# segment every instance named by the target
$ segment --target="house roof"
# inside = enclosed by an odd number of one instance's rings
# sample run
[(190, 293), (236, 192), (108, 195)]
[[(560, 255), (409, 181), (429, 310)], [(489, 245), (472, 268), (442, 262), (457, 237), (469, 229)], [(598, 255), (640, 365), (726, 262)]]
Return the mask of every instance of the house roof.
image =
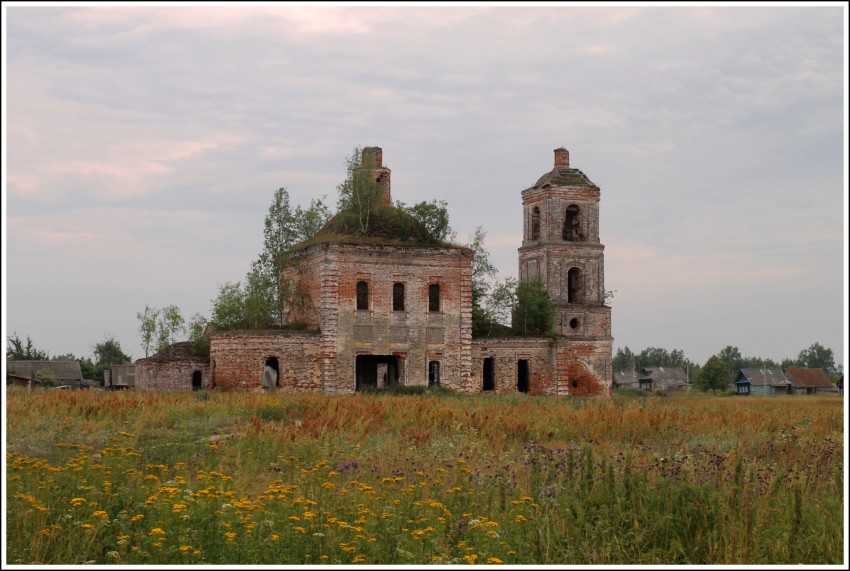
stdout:
[(80, 383), (83, 378), (80, 367), (79, 361), (63, 361), (59, 360), (53, 361), (35, 361), (19, 360), (9, 362), (9, 368), (15, 370), (19, 376), (31, 377), (33, 373), (45, 369), (51, 371), (58, 381), (74, 382)]
[(628, 371), (617, 371), (615, 374), (617, 384), (624, 385), (629, 384), (638, 385), (638, 377), (636, 372), (632, 370)]
[(641, 369), (640, 380), (645, 381), (650, 380), (654, 383), (658, 383), (671, 385), (686, 385), (691, 383), (686, 372), (680, 367), (645, 367)]
[(799, 388), (833, 388), (834, 386), (821, 368), (789, 368), (784, 371), (794, 387)]
[(749, 381), (751, 385), (762, 386), (787, 387), (790, 383), (782, 369), (774, 368), (765, 369), (757, 368), (741, 368), (736, 379), (736, 383), (744, 380)]

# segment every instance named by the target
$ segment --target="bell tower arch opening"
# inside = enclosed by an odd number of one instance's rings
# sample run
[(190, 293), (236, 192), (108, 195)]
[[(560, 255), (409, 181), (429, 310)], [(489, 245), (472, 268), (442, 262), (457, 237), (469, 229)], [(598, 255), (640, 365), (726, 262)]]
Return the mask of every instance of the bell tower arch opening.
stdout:
[(530, 240), (540, 240), (540, 209), (537, 205), (532, 208), (531, 219)]
[(571, 204), (566, 210), (562, 235), (563, 240), (568, 241), (584, 241), (584, 235), (581, 229), (581, 209), (576, 204)]

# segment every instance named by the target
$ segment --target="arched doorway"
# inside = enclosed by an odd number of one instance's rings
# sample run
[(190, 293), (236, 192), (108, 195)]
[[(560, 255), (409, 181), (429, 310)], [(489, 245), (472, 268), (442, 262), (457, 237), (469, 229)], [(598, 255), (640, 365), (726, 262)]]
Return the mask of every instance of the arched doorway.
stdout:
[(192, 390), (196, 391), (202, 389), (202, 375), (201, 371), (197, 370), (192, 373)]
[(493, 357), (488, 357), (483, 360), (483, 384), (482, 391), (491, 391), (495, 390), (495, 382), (494, 359)]
[(519, 359), (517, 362), (517, 392), (526, 393), (529, 391), (529, 367), (528, 360), (524, 359)]
[(263, 372), (262, 385), (264, 389), (276, 389), (279, 385), (279, 363), (277, 357), (268, 357), (266, 360), (264, 370)]

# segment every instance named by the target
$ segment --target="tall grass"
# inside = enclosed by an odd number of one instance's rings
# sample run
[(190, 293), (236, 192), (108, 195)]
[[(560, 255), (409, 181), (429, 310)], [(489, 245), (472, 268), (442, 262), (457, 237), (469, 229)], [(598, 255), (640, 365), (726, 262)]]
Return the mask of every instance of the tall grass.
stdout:
[(754, 398), (622, 397), (583, 400), (515, 395), (360, 394), (353, 396), (185, 393), (14, 391), (7, 394), (7, 561), (19, 564), (201, 564), (421, 564), (425, 563), (588, 564), (841, 564), (843, 553), (843, 412), (841, 399), (797, 397)]

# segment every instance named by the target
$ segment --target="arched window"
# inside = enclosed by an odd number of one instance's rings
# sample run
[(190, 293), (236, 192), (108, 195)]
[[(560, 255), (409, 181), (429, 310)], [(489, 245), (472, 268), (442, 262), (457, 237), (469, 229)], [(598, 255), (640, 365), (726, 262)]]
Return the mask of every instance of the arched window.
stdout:
[(574, 303), (578, 304), (583, 303), (583, 286), (581, 272), (580, 268), (574, 267), (568, 271), (568, 303)]
[(428, 386), (440, 386), (440, 361), (430, 361), (428, 365)]
[(358, 281), (356, 287), (356, 306), (357, 310), (369, 310), (369, 287), (367, 282), (363, 281)]
[(532, 210), (531, 221), (531, 240), (538, 240), (540, 237), (540, 211), (539, 207), (535, 206)]
[(393, 286), (393, 311), (404, 311), (405, 307), (405, 285), (402, 283), (395, 283)]
[(440, 312), (440, 284), (429, 284), (429, 312)]
[(563, 229), (562, 236), (565, 241), (584, 241), (584, 236), (581, 230), (580, 209), (577, 205), (570, 205), (567, 209)]

